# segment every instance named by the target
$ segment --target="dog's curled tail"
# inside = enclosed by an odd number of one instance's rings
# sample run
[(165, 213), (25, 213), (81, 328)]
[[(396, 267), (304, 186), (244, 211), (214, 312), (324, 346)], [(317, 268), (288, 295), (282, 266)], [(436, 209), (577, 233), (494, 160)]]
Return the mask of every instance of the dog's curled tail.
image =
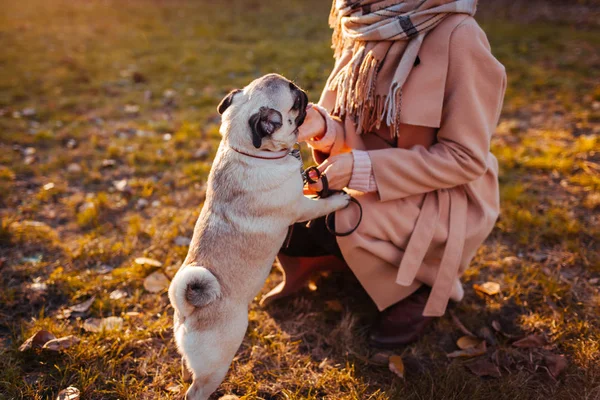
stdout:
[(169, 290), (169, 297), (173, 306), (181, 315), (185, 317), (191, 314), (196, 308), (206, 306), (216, 300), (221, 294), (221, 287), (215, 276), (205, 267), (194, 265), (188, 265), (183, 267), (177, 272), (170, 285)]

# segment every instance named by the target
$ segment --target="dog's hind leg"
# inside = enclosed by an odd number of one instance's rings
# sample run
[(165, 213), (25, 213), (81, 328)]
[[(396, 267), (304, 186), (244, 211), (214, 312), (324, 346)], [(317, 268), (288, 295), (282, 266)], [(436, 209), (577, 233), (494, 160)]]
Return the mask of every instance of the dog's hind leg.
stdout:
[(183, 339), (181, 346), (184, 352), (187, 364), (193, 375), (193, 382), (186, 394), (186, 400), (206, 400), (216, 390), (223, 380), (238, 349), (244, 337), (248, 322), (247, 307), (244, 303), (234, 312), (226, 312), (227, 318), (210, 327), (209, 330), (188, 332)]

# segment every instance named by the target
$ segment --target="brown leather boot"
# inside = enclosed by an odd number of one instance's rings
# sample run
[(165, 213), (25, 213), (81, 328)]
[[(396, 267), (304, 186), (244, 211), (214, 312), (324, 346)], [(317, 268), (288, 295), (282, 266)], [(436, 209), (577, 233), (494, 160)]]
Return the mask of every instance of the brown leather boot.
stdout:
[(370, 344), (375, 347), (386, 348), (391, 348), (411, 343), (417, 340), (429, 324), (433, 321), (433, 317), (426, 317), (422, 315), (424, 309), (430, 292), (430, 288), (424, 285), (414, 293), (408, 297), (384, 310), (380, 315), (378, 320), (371, 329), (369, 340)]
[(261, 298), (260, 305), (265, 306), (276, 300), (289, 296), (304, 288), (309, 279), (318, 271), (336, 271), (348, 268), (344, 262), (338, 258), (334, 256), (304, 257), (294, 257), (285, 255), (281, 253), (278, 256), (284, 277), (283, 281)]

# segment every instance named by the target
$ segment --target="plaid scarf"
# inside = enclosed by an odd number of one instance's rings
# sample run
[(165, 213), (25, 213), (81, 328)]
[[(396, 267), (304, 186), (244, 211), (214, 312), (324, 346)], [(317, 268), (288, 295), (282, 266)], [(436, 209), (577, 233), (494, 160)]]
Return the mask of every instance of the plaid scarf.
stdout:
[(336, 65), (327, 82), (327, 89), (337, 92), (333, 115), (341, 116), (348, 115), (352, 117), (356, 125), (357, 133), (367, 132), (380, 128), (382, 121), (391, 128), (393, 136), (397, 138), (401, 103), (402, 87), (414, 65), (425, 35), (452, 13), (464, 13), (474, 16), (478, 0), (334, 0), (329, 21), (334, 31), (332, 40), (335, 53)]

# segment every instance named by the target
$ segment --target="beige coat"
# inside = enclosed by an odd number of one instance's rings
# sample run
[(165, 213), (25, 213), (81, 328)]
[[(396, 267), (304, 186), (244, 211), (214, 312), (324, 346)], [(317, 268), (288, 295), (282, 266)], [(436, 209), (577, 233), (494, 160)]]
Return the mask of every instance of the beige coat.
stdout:
[[(347, 237), (338, 237), (338, 243), (346, 262), (380, 310), (384, 309), (410, 295), (423, 283), (433, 287), (424, 315), (443, 316), (449, 299), (462, 300), (463, 290), (459, 278), (493, 227), (499, 213), (498, 164), (496, 159), (490, 152), (490, 140), (499, 119), (506, 83), (505, 68), (493, 57), (485, 34), (472, 17), (458, 14), (449, 17), (426, 36), (419, 54), (420, 64), (414, 67), (403, 89), (400, 138), (394, 143), (387, 127), (378, 132), (357, 135), (351, 120), (342, 121), (335, 118), (328, 123), (329, 129), (334, 129), (336, 136), (331, 155), (356, 149), (367, 150), (370, 157), (378, 193), (349, 192), (362, 203), (364, 214), (362, 223), (356, 232)], [(336, 212), (336, 229), (344, 232), (351, 228), (357, 219), (356, 207)], [(335, 101), (335, 92), (325, 90), (319, 104), (331, 112)], [(316, 161), (321, 162), (329, 156), (314, 149), (313, 154)]]

